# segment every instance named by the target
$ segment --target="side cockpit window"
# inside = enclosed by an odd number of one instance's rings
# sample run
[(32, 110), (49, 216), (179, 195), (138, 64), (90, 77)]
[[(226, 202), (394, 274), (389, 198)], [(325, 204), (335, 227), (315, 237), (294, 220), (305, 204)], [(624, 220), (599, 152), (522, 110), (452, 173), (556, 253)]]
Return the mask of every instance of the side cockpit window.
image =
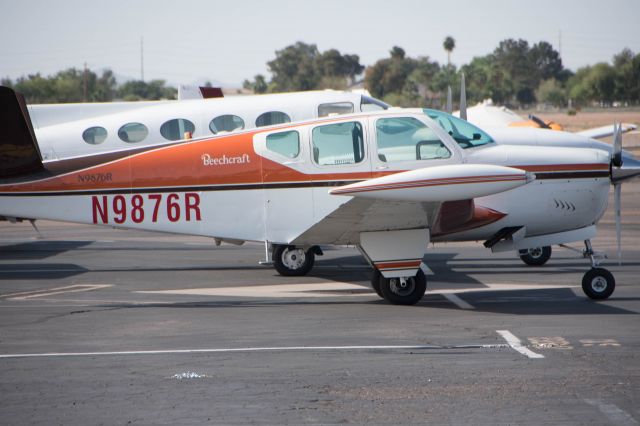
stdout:
[(364, 149), (363, 128), (360, 122), (347, 122), (345, 123), (338, 123), (319, 126), (313, 129), (312, 134), (313, 159), (316, 164), (321, 165), (339, 165), (354, 164), (362, 162), (365, 156)]
[(268, 150), (289, 158), (296, 158), (300, 151), (300, 142), (299, 133), (296, 131), (287, 131), (285, 132), (275, 133), (267, 135), (266, 140), (266, 146)]
[(451, 153), (436, 134), (422, 122), (412, 117), (379, 118), (376, 123), (376, 129), (378, 153), (379, 160), (383, 162), (408, 161), (442, 159), (451, 158)]
[(349, 114), (354, 112), (354, 107), (353, 103), (349, 102), (335, 102), (333, 103), (326, 103), (318, 105), (318, 117), (324, 117), (332, 115)]

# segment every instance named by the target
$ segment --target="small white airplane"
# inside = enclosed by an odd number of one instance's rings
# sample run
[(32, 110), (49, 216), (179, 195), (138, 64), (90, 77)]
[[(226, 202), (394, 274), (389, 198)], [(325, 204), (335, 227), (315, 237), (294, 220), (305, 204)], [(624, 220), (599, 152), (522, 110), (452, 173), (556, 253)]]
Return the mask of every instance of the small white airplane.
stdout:
[(133, 151), (153, 145), (159, 145), (189, 138), (196, 138), (229, 132), (332, 115), (374, 110), (386, 109), (390, 106), (365, 94), (332, 90), (245, 96), (207, 98), (199, 97), (192, 89), (186, 97), (181, 89), (180, 100), (168, 101), (28, 105), (41, 153), (45, 162), (69, 159), (109, 152), (126, 150)]
[(213, 237), (218, 242), (259, 241), (272, 246), (275, 269), (282, 275), (304, 275), (312, 268), (315, 256), (321, 254), (320, 245), (356, 245), (374, 269), (372, 287), (383, 298), (393, 304), (416, 304), (426, 291), (424, 256), (430, 241), (485, 241), (484, 246), (496, 251), (512, 250), (583, 241), (592, 267), (583, 277), (582, 288), (591, 299), (605, 299), (613, 293), (616, 281), (610, 272), (600, 266), (590, 241), (596, 234), (596, 224), (606, 210), (610, 185), (615, 183), (618, 202), (620, 182), (640, 174), (640, 161), (622, 154), (620, 136), (611, 154), (600, 149), (498, 145), (488, 133), (463, 120), (439, 111), (412, 109), (351, 114), (241, 131), (237, 133), (203, 137), (166, 146), (148, 146), (144, 151), (93, 156), (91, 165), (55, 167), (42, 161), (26, 107), (20, 96), (9, 88), (0, 88), (0, 128), (0, 215), (9, 218), (45, 219)]
[[(507, 107), (494, 105), (490, 98), (471, 107), (467, 107), (466, 96), (465, 78), (464, 73), (461, 73), (461, 82), (460, 110), (452, 112), (451, 88), (448, 87), (446, 111), (454, 116), (461, 117), (478, 126), (488, 131), (505, 127), (514, 128), (524, 128), (547, 129), (560, 131), (564, 130), (561, 124), (550, 121), (546, 121), (532, 114), (526, 119)], [(575, 134), (588, 139), (600, 139), (609, 137), (614, 135), (616, 129), (614, 125), (607, 125), (576, 132)], [(637, 129), (637, 125), (630, 123), (620, 123), (620, 132), (625, 133)]]

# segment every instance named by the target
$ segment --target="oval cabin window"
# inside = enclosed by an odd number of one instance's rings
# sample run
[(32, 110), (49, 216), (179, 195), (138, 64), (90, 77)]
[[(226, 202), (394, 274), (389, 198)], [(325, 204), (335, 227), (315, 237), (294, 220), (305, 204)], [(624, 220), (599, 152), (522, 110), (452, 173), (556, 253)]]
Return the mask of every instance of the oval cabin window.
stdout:
[(121, 127), (118, 131), (118, 137), (123, 141), (129, 143), (134, 143), (139, 142), (145, 139), (148, 135), (148, 128), (144, 124), (140, 123), (127, 123)]
[(190, 139), (193, 134), (195, 127), (193, 123), (189, 120), (179, 118), (181, 119), (172, 119), (167, 121), (161, 126), (160, 131), (161, 135), (166, 139), (172, 141), (180, 140), (185, 139)]
[(271, 112), (266, 112), (260, 115), (256, 120), (256, 127), (261, 127), (278, 124), (287, 123), (291, 122), (290, 117), (286, 113), (277, 111), (269, 111)]
[(85, 130), (82, 135), (84, 141), (89, 144), (96, 145), (103, 143), (106, 139), (108, 134), (106, 129), (102, 127), (97, 126), (95, 127), (91, 127)]
[(223, 115), (215, 118), (211, 121), (209, 125), (210, 131), (214, 134), (221, 132), (231, 132), (244, 129), (245, 125), (244, 121), (241, 117), (234, 115)]

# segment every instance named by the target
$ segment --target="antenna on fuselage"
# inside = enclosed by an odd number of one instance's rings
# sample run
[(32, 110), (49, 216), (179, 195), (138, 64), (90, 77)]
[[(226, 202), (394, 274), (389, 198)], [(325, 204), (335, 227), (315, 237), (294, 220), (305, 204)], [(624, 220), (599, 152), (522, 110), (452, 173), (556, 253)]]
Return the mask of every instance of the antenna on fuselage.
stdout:
[(460, 115), (459, 115), (461, 119), (467, 120), (467, 109), (466, 92), (465, 77), (464, 73), (461, 73), (461, 80), (460, 103)]

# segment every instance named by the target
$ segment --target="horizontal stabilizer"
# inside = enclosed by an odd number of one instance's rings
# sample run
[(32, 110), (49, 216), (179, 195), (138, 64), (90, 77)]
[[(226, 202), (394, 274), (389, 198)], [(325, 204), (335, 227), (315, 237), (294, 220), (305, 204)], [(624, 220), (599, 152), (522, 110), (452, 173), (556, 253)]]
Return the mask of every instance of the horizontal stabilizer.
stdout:
[(526, 184), (536, 177), (532, 174), (520, 169), (495, 165), (473, 164), (461, 164), (430, 167), (389, 175), (336, 188), (329, 192), (334, 195), (344, 195), (385, 200), (429, 202), (439, 202), (470, 199), (503, 192)]

